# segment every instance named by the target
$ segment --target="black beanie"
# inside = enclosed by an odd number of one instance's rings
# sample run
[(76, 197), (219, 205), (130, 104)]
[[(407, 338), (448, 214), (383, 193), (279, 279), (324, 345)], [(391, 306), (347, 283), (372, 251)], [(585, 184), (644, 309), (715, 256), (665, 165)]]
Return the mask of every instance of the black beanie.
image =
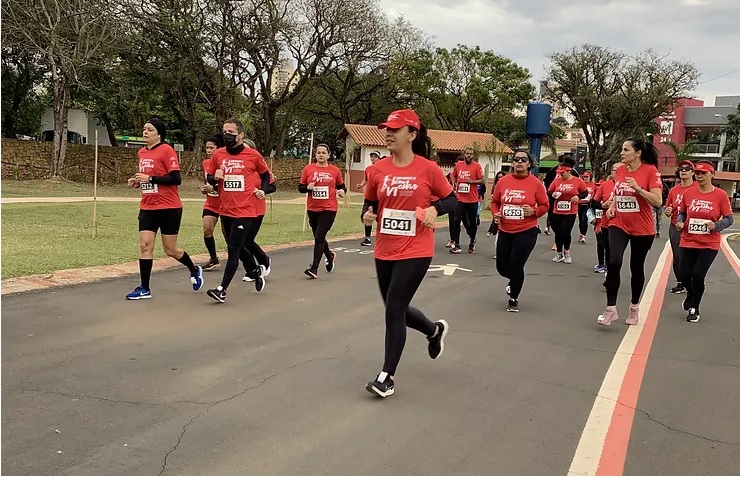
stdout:
[(159, 134), (161, 138), (161, 141), (164, 142), (165, 140), (166, 132), (166, 128), (163, 122), (158, 118), (152, 118), (147, 121), (147, 122), (152, 125), (156, 129)]

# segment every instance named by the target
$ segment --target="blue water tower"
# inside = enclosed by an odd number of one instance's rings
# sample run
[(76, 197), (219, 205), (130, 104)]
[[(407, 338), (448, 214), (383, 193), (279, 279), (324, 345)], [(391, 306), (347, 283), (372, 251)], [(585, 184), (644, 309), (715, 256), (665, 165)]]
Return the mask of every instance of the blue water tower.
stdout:
[(533, 102), (528, 104), (526, 118), (526, 133), (530, 139), (529, 144), (529, 151), (535, 162), (533, 172), (536, 176), (539, 172), (540, 159), (542, 144), (542, 138), (546, 136), (550, 133), (550, 125), (551, 105), (541, 102)]

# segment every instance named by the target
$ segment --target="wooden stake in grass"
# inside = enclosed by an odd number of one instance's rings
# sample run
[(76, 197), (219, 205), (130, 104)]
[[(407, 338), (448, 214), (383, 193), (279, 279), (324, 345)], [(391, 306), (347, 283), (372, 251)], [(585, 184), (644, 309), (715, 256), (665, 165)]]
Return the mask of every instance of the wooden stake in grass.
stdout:
[[(306, 201), (304, 211), (303, 222), (302, 227), (302, 231), (306, 233), (308, 222), (308, 218), (307, 213), (308, 209), (308, 195), (312, 192), (308, 191), (310, 192), (306, 195)], [(310, 148), (308, 158), (308, 165), (312, 164), (311, 163), (313, 151), (314, 133), (311, 133), (310, 142)]]
[(97, 229), (97, 188), (98, 166), (98, 152), (99, 148), (98, 135), (98, 131), (96, 128), (95, 133), (95, 142), (94, 165), (94, 178), (93, 201), (93, 228), (92, 237), (96, 239)]
[[(270, 223), (273, 223), (273, 200), (272, 193), (269, 197), (270, 209)], [(270, 160), (270, 171), (273, 171), (273, 163), (274, 165), (273, 157), (271, 157)]]

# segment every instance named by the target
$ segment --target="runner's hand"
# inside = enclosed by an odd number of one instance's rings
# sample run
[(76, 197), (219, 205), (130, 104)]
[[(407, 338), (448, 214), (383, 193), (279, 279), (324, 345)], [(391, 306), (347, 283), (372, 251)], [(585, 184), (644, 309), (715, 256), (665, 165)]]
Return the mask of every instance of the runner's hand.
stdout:
[(315, 182), (311, 182), (307, 185), (307, 189), (309, 190), (313, 190), (314, 186), (315, 186)]
[(616, 212), (614, 208), (610, 207), (606, 212), (607, 217), (610, 219), (614, 218)]
[(135, 174), (134, 178), (141, 183), (142, 182), (148, 182), (150, 177), (149, 175), (140, 172)]
[(625, 179), (625, 183), (630, 187), (636, 190), (639, 186), (633, 177), (628, 177)]
[(369, 226), (370, 226), (375, 222), (377, 218), (377, 214), (375, 214), (372, 206), (370, 206), (363, 216), (363, 221), (364, 225)]
[(609, 209), (611, 206), (613, 201), (612, 200), (608, 200), (608, 201), (602, 203), (602, 208), (605, 209)]
[(715, 230), (715, 225), (714, 221), (710, 220), (706, 220), (705, 223), (707, 226), (708, 230), (713, 231)]
[(682, 231), (684, 227), (684, 223), (682, 222), (677, 222), (676, 224), (676, 228), (678, 231)]
[(345, 196), (345, 192), (342, 190), (337, 190), (337, 197), (339, 198), (343, 198)]
[(570, 202), (572, 203), (576, 203), (580, 200), (578, 196), (575, 196), (571, 198)]
[(364, 186), (364, 184), (358, 184), (357, 187), (357, 189), (362, 189)]
[(140, 184), (139, 183), (135, 178), (129, 178), (127, 181), (127, 185), (132, 188), (138, 188)]
[(259, 199), (264, 199), (266, 195), (264, 191), (260, 189), (256, 188), (255, 187), (254, 192), (255, 196)]
[(425, 227), (432, 228), (434, 227), (438, 214), (436, 209), (433, 205), (424, 209), (424, 218), (422, 221), (422, 223)]
[(523, 205), (522, 208), (525, 216), (533, 216), (535, 213), (534, 209), (531, 206), (527, 205)]
[(223, 180), (224, 176), (224, 171), (220, 169), (217, 169), (214, 174), (214, 178), (217, 180)]
[(561, 192), (557, 192), (557, 191), (552, 193), (552, 197), (555, 199), (557, 199), (561, 196)]
[(673, 208), (671, 206), (667, 206), (664, 212), (666, 217), (671, 217), (672, 215)]
[(206, 194), (214, 191), (216, 189), (210, 184), (204, 184), (200, 189), (203, 194)]
[(499, 212), (493, 215), (494, 222), (499, 225), (502, 217), (502, 214)]

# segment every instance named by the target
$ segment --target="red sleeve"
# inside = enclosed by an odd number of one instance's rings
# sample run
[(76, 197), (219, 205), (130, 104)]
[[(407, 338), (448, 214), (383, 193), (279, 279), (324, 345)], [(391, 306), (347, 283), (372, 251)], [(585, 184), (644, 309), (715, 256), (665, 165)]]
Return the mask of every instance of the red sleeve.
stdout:
[(308, 172), (309, 166), (305, 166), (303, 170), (301, 175), (300, 184), (302, 184), (306, 185), (309, 183), (308, 180)]
[(172, 148), (168, 148), (168, 149), (165, 153), (166, 155), (164, 159), (164, 164), (166, 169), (168, 173), (174, 171), (180, 171), (180, 167), (178, 158), (176, 152)]
[(578, 189), (579, 193), (586, 191), (588, 192), (589, 189), (588, 188), (583, 180), (579, 178), (578, 181)]
[[(546, 192), (552, 192), (554, 191), (556, 186), (557, 180), (554, 180), (550, 185)], [(543, 187), (544, 189), (544, 185), (543, 183)]]
[(257, 173), (261, 175), (269, 171), (268, 165), (267, 164), (264, 158), (258, 151), (254, 150), (253, 150), (257, 157), (255, 161), (255, 169)]
[(210, 175), (214, 175), (216, 170), (218, 169), (218, 165), (220, 164), (219, 156), (217, 152), (215, 152), (212, 157), (210, 161), (205, 161), (204, 164), (205, 168), (206, 166), (205, 172)]
[(603, 184), (596, 189), (596, 190), (593, 197), (593, 200), (599, 201), (600, 203), (603, 196)]
[(340, 186), (344, 184), (343, 175), (340, 169), (338, 168), (339, 167), (335, 168), (335, 180), (336, 186)]
[(432, 194), (442, 199), (448, 197), (452, 192), (452, 188), (449, 183), (446, 179), (442, 170), (435, 164), (436, 167), (430, 168), (431, 180), (430, 179), (431, 186), (431, 190)]
[(493, 192), (491, 196), (491, 213), (494, 214), (498, 213), (501, 207), (501, 187), (499, 187), (501, 180), (499, 180), (499, 183), (494, 187)]
[(721, 195), (720, 204), (720, 212), (722, 217), (730, 216), (733, 215), (729, 197), (726, 192), (722, 191), (720, 195)]
[(479, 166), (477, 170), (477, 175), (476, 180), (484, 179), (483, 178), (483, 170), (482, 166), (478, 165)]
[(651, 169), (649, 181), (649, 190), (656, 189), (660, 189), (662, 194), (663, 184), (662, 186), (661, 176), (658, 170), (653, 166), (651, 166)]
[(537, 204), (537, 208), (535, 211), (535, 215), (538, 219), (543, 216), (548, 212), (549, 208), (549, 199), (543, 183), (538, 180), (536, 185), (537, 189), (535, 195), (535, 199)]
[(688, 190), (684, 195), (683, 199), (677, 208), (678, 213), (686, 213), (686, 204), (690, 202), (690, 195)]
[(674, 200), (675, 192), (675, 187), (674, 187), (669, 190), (669, 191), (668, 195), (666, 199), (666, 207), (672, 207), (672, 206)]
[(450, 173), (450, 177), (451, 181), (456, 182), (457, 180), (457, 163), (453, 168), (452, 172)]
[(368, 179), (368, 181), (364, 190), (364, 198), (371, 201), (378, 201), (377, 192), (377, 180), (378, 174), (371, 174)]

